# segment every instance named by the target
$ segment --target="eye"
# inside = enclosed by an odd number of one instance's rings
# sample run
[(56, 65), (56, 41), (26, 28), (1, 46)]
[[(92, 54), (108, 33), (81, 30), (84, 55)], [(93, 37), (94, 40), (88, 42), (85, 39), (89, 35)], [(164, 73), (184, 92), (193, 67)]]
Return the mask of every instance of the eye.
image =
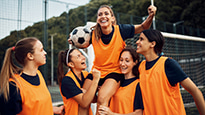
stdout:
[(138, 40), (142, 41), (144, 39), (141, 37), (139, 37)]
[(98, 16), (102, 16), (102, 13), (99, 13)]
[(105, 15), (109, 15), (109, 12), (105, 12)]

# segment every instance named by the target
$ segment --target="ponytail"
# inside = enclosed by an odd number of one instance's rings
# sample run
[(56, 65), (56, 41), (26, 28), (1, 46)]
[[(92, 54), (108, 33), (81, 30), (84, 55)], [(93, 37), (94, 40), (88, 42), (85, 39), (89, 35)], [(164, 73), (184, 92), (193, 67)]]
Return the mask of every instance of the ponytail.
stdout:
[(57, 76), (58, 82), (61, 87), (62, 80), (64, 76), (64, 70), (63, 65), (65, 61), (65, 55), (64, 51), (60, 51), (58, 54), (58, 63)]
[(9, 95), (9, 79), (11, 78), (16, 81), (15, 76), (14, 78), (14, 74), (17, 74), (20, 70), (20, 68), (14, 64), (12, 58), (13, 60), (12, 55), (15, 49), (14, 48), (13, 46), (12, 48), (8, 48), (5, 54), (5, 55), (1, 71), (0, 76), (0, 94), (3, 95), (5, 100), (8, 101)]
[(74, 48), (71, 49), (69, 49), (71, 50), (67, 49), (64, 51), (60, 51), (58, 54), (58, 64), (57, 75), (58, 73), (57, 77), (59, 85), (60, 86), (61, 86), (62, 80), (65, 75), (64, 70), (63, 64), (64, 65), (67, 67), (66, 69), (70, 68), (67, 66), (67, 63), (71, 62), (71, 58), (70, 53), (76, 49)]

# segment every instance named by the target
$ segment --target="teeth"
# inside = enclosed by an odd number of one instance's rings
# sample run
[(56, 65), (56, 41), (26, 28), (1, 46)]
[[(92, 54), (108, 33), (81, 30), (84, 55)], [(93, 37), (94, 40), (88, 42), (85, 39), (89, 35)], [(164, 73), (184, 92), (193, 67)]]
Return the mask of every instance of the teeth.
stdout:
[(106, 20), (102, 20), (101, 22), (108, 22)]
[(126, 70), (128, 68), (121, 68), (122, 70)]

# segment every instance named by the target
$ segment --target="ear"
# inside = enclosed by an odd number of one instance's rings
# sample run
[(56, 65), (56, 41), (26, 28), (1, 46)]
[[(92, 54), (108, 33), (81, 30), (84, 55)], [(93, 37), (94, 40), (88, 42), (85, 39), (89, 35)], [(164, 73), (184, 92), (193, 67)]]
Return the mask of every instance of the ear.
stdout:
[(111, 20), (111, 21), (113, 25), (115, 21), (115, 17), (113, 16), (112, 15)]
[(74, 67), (74, 63), (73, 62), (69, 62), (67, 65), (72, 68)]
[(151, 43), (151, 47), (153, 47), (154, 48), (156, 44), (156, 42), (154, 41), (152, 42)]
[(138, 62), (138, 60), (136, 60), (135, 63), (136, 65)]
[(136, 66), (138, 64), (138, 60), (137, 59), (134, 63)]
[(27, 57), (29, 60), (33, 60), (34, 58), (33, 54), (29, 52), (28, 54), (27, 52)]

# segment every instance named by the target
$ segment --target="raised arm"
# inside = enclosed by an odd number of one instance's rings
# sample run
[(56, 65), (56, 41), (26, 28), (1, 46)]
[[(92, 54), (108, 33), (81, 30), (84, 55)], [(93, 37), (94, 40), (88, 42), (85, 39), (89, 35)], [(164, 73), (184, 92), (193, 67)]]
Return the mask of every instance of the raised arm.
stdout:
[(148, 13), (149, 15), (146, 20), (142, 23), (138, 25), (134, 25), (135, 27), (135, 34), (139, 33), (146, 29), (149, 29), (152, 23), (152, 21), (156, 13), (157, 9), (155, 6), (151, 5), (148, 7)]
[(101, 75), (100, 71), (99, 71), (95, 69), (94, 68), (92, 72), (93, 76), (93, 80), (91, 84), (91, 85), (87, 91), (84, 92), (86, 93), (82, 93), (73, 97), (74, 99), (75, 100), (79, 103), (81, 107), (86, 108), (87, 108), (92, 101), (95, 95), (98, 85), (99, 80)]

